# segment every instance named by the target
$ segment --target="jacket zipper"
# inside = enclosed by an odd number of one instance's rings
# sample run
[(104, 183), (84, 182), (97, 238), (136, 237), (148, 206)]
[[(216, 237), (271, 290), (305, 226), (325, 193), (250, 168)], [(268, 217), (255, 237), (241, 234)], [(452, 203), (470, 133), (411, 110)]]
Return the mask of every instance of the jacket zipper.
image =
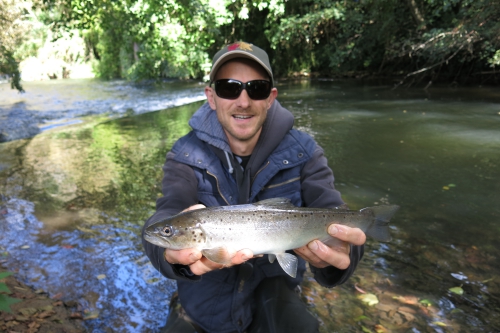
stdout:
[(218, 179), (216, 176), (209, 171), (207, 169), (206, 173), (214, 177), (216, 181), (218, 191), (220, 195), (226, 203), (227, 205), (231, 205), (230, 204), (221, 192)]
[(290, 179), (284, 182), (277, 184), (275, 184), (264, 187), (264, 189), (270, 189), (274, 188), (291, 183), (295, 181), (300, 180), (300, 177), (296, 177), (291, 179)]
[(267, 165), (265, 165), (259, 170), (257, 172), (252, 179), (252, 184), (260, 172), (262, 172), (270, 163), (270, 161), (269, 161), (265, 164)]

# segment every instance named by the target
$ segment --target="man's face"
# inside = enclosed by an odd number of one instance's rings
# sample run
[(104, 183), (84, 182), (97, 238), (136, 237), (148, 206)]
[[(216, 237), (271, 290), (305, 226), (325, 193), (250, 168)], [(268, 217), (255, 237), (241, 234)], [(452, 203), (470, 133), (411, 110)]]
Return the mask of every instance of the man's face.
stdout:
[[(277, 89), (273, 88), (269, 97), (263, 100), (254, 100), (249, 97), (247, 91), (243, 90), (238, 98), (231, 100), (218, 97), (213, 87), (206, 87), (205, 92), (211, 108), (216, 110), (218, 119), (226, 133), (231, 147), (236, 154), (250, 154), (258, 140), (262, 127), (267, 115), (267, 111), (271, 106), (277, 95)], [(214, 80), (225, 79), (234, 79), (245, 83), (254, 80), (269, 80), (263, 68), (255, 62), (236, 59), (227, 62), (219, 69)], [(250, 151), (235, 151), (234, 147), (241, 147), (249, 145)]]

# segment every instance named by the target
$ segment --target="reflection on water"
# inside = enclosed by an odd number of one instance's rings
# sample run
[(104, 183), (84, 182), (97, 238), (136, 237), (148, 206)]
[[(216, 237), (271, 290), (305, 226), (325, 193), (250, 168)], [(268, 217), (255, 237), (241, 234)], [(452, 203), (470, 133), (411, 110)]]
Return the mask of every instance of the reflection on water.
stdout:
[[(323, 324), (322, 331), (374, 331), (383, 327), (394, 332), (433, 332), (460, 331), (462, 326), (471, 331), (498, 331), (500, 327), (499, 308), (500, 287), (497, 248), (500, 189), (500, 135), (499, 92), (484, 88), (423, 90), (393, 90), (386, 86), (365, 86), (334, 82), (298, 82), (279, 85), (280, 101), (296, 115), (296, 127), (308, 132), (322, 145), (336, 176), (336, 185), (351, 208), (392, 203), (402, 207), (392, 222), (393, 241), (387, 244), (369, 242), (366, 255), (354, 277), (343, 286), (328, 291), (307, 278), (303, 286), (303, 296)], [(81, 309), (98, 316), (85, 322), (91, 332), (104, 332), (111, 326), (114, 331), (155, 331), (166, 320), (168, 301), (175, 288), (174, 283), (161, 277), (151, 266), (141, 250), (140, 227), (154, 209), (154, 201), (160, 194), (161, 168), (167, 151), (176, 139), (190, 130), (187, 122), (199, 103), (112, 120), (103, 116), (88, 117), (81, 123), (52, 128), (30, 140), (15, 141), (0, 145), (0, 218), (1, 246), (8, 254), (6, 265), (33, 286), (78, 302)], [(378, 304), (368, 305), (360, 295), (375, 294)], [(460, 286), (465, 294), (458, 295), (449, 290)], [(138, 96), (134, 102), (137, 106), (147, 103)], [(88, 82), (79, 89), (96, 89)], [(63, 101), (57, 107), (64, 110)]]

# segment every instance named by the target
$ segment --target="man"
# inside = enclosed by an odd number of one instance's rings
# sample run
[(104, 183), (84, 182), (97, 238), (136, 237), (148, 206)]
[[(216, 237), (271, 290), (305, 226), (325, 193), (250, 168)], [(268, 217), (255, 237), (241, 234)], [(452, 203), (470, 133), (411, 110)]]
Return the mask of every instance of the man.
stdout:
[[(343, 205), (339, 192), (335, 190), (333, 174), (321, 149), (310, 136), (292, 128), (294, 119), (291, 113), (282, 107), (276, 99), (278, 92), (273, 86), (274, 80), (268, 57), (262, 49), (250, 44), (239, 42), (225, 47), (214, 56), (209, 85), (204, 89), (208, 101), (193, 116), (189, 123), (193, 130), (174, 144), (166, 159), (162, 184), (164, 196), (157, 201), (157, 211), (146, 223), (145, 227), (155, 222), (185, 210), (210, 206), (245, 204), (276, 197), (287, 197), (297, 206), (331, 208)], [(143, 241), (146, 252), (154, 266), (165, 276), (177, 280), (179, 300), (182, 307), (182, 314), (169, 317), (169, 332), (179, 331), (181, 326), (188, 327), (178, 320), (191, 321), (190, 331), (227, 333), (234, 332), (317, 332), (318, 322), (309, 314), (292, 289), (301, 282), (307, 260), (317, 282), (324, 286), (331, 287), (345, 282), (352, 274), (363, 253), (365, 234), (359, 229), (333, 224), (328, 231), (338, 242), (330, 247), (317, 240), (291, 252), (301, 258), (296, 279), (288, 276), (277, 263), (271, 264), (266, 256), (255, 258), (249, 249), (226, 253), (228, 266), (211, 262), (196, 249), (167, 250)]]

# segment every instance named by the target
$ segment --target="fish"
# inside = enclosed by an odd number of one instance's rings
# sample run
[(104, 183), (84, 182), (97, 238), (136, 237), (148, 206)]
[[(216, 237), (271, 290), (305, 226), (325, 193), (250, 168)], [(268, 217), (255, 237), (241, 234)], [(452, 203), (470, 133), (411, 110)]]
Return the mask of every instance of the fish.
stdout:
[(256, 203), (213, 207), (185, 211), (173, 216), (152, 223), (144, 230), (144, 239), (153, 244), (167, 249), (178, 250), (192, 248), (200, 250), (207, 259), (220, 264), (228, 264), (224, 260), (226, 251), (238, 251), (242, 249), (250, 249), (256, 256), (266, 254), (272, 264), (276, 259), (285, 272), (292, 277), (296, 277), (298, 260), (296, 256), (286, 251), (302, 247), (316, 239), (331, 245), (340, 240), (330, 236), (327, 231), (330, 224), (338, 224), (359, 228), (368, 236), (378, 241), (387, 242), (391, 240), (389, 229), (389, 221), (400, 207), (396, 205), (384, 205), (364, 208), (358, 211), (339, 208), (311, 208), (294, 206), (288, 198), (274, 198), (260, 201)]

